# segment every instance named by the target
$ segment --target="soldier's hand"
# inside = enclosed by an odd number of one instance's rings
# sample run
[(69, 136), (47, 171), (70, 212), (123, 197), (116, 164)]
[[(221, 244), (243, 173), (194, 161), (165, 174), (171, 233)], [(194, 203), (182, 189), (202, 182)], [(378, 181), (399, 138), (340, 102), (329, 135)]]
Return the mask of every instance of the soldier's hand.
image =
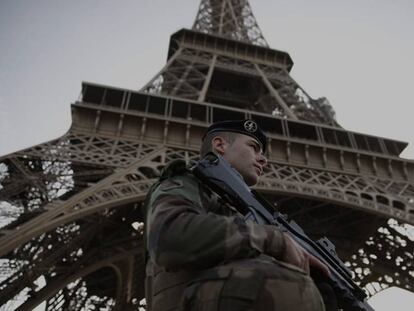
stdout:
[(317, 269), (327, 276), (330, 276), (330, 272), (326, 265), (305, 250), (296, 242), (288, 235), (282, 232), (284, 238), (285, 246), (284, 251), (280, 260), (298, 267), (304, 271), (309, 274), (310, 270), (310, 267)]

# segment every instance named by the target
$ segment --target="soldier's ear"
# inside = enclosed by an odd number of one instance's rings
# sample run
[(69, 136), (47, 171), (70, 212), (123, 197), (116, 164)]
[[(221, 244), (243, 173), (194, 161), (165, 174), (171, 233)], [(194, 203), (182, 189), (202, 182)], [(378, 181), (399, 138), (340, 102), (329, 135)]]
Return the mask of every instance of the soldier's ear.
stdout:
[(226, 151), (227, 144), (228, 144), (226, 140), (223, 138), (219, 136), (215, 136), (217, 137), (213, 137), (212, 142), (212, 151), (217, 153), (220, 155), (224, 155)]

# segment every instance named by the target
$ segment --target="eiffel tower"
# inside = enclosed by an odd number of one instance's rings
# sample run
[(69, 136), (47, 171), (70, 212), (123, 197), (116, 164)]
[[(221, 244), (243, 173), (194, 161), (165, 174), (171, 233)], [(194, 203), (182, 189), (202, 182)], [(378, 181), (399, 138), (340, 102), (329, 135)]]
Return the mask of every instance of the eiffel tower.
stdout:
[(18, 310), (31, 310), (42, 303), (46, 310), (83, 310), (95, 307), (113, 310), (137, 310), (144, 308), (143, 203), (146, 193), (164, 165), (173, 159), (182, 158), (189, 162), (197, 159), (201, 136), (209, 124), (218, 120), (252, 118), (262, 125), (268, 136), (268, 167), (256, 188), (282, 211), (296, 220), (312, 238), (318, 238), (325, 235), (335, 243), (340, 257), (347, 260), (358, 282), (372, 295), (390, 286), (396, 286), (414, 292), (413, 241), (409, 236), (407, 224), (414, 225), (414, 162), (398, 157), (407, 143), (345, 130), (336, 122), (334, 109), (325, 98), (313, 99), (289, 74), (294, 63), (288, 53), (270, 48), (257, 23), (247, 0), (202, 0), (191, 30), (182, 28), (171, 36), (167, 64), (139, 91), (83, 82), (80, 99), (72, 105), (72, 124), (69, 131), (60, 138), (0, 157), (0, 205), (2, 213), (9, 213), (10, 222), (0, 229), (0, 310), (15, 309), (17, 299), (22, 300)]

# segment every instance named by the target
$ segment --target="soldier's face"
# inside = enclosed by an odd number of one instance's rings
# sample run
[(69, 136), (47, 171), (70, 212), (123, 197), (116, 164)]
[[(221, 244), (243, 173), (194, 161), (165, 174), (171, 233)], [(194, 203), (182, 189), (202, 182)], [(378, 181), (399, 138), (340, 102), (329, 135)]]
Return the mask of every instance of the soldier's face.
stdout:
[(259, 177), (263, 172), (263, 167), (266, 165), (267, 161), (258, 142), (254, 138), (240, 133), (232, 144), (225, 142), (222, 154), (223, 158), (227, 160), (233, 168), (237, 170), (242, 176), (247, 185), (251, 186), (257, 183)]

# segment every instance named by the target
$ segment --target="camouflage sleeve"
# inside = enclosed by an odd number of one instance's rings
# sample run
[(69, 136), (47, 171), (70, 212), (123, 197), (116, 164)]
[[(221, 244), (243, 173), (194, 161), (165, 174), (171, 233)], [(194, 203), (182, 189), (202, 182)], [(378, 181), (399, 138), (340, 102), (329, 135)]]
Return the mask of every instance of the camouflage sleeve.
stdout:
[(284, 250), (284, 241), (281, 233), (272, 226), (259, 225), (245, 222), (241, 217), (235, 216), (228, 217), (209, 212), (204, 209), (201, 202), (198, 183), (193, 176), (187, 174), (170, 178), (162, 182), (152, 193), (148, 201), (147, 226), (147, 245), (150, 256), (155, 263), (168, 269), (191, 268), (207, 268), (229, 259), (253, 257), (261, 253), (267, 253), (275, 257)]

